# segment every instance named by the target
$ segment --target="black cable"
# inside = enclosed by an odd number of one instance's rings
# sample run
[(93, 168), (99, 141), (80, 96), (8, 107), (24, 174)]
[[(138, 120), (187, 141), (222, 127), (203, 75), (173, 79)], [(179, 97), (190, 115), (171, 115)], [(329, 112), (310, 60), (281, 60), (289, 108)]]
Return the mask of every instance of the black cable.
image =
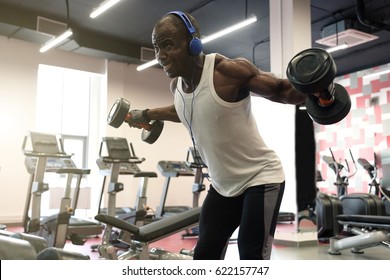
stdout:
[(69, 14), (69, 0), (65, 0), (66, 4), (66, 20), (67, 28), (69, 28), (69, 17), (70, 19)]
[(213, 0), (208, 0), (206, 1), (205, 1), (199, 4), (191, 9), (188, 10), (188, 14), (189, 12), (190, 14), (211, 3), (215, 1)]
[(256, 47), (262, 44), (270, 41), (270, 37), (268, 37), (264, 39), (259, 42), (255, 43), (252, 49), (252, 60), (253, 64), (255, 64), (256, 66), (255, 61), (255, 51)]
[(248, 17), (248, 0), (245, 0), (245, 19), (249, 18)]

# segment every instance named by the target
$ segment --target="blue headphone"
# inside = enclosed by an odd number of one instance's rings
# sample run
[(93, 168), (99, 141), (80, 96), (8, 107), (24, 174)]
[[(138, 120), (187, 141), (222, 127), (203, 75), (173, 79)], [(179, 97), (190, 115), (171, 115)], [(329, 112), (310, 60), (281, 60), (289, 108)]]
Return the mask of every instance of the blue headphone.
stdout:
[(195, 36), (196, 30), (189, 19), (186, 15), (185, 13), (178, 11), (174, 11), (167, 13), (176, 15), (184, 22), (185, 26), (189, 33), (193, 37), (189, 44), (189, 50), (190, 54), (194, 56), (199, 55), (202, 51), (203, 48), (201, 40)]

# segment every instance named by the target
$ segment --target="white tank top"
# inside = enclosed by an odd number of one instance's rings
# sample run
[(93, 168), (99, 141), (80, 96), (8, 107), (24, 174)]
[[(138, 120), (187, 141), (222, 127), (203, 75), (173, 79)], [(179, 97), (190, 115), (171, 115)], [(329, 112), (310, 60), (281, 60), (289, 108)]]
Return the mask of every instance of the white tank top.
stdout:
[(201, 157), (207, 166), (213, 187), (223, 196), (232, 197), (242, 194), (249, 187), (263, 184), (280, 183), (285, 180), (283, 169), (280, 161), (275, 152), (267, 147), (259, 133), (251, 108), (251, 100), (250, 96), (238, 102), (231, 103), (223, 100), (216, 93), (213, 82), (215, 54), (208, 54), (205, 59), (204, 67), (199, 85), (193, 93), (184, 93), (182, 87), (182, 78), (178, 78), (174, 102), (177, 113), (181, 121), (187, 128), (195, 143)]

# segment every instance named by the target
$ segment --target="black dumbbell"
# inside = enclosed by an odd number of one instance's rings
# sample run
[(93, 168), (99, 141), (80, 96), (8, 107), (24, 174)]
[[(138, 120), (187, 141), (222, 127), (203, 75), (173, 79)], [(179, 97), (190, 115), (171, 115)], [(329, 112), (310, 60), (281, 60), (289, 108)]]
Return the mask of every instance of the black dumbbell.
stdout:
[[(305, 104), (307, 112), (314, 122), (321, 124), (327, 125), (336, 123), (340, 121), (349, 113), (351, 106), (351, 101), (348, 93), (345, 88), (341, 85), (333, 82), (337, 71), (336, 65), (331, 55), (326, 50), (319, 48), (311, 48), (303, 51), (294, 56), (288, 65), (286, 73), (287, 77), (294, 88), (299, 91), (308, 94)], [(318, 92), (318, 96), (313, 95)]]
[[(131, 114), (129, 113), (130, 109), (130, 102), (123, 98), (118, 98), (112, 106), (107, 117), (107, 123), (111, 126), (117, 128), (121, 126), (123, 122), (128, 122), (131, 118)], [(160, 121), (153, 120), (148, 124), (142, 124), (139, 126), (143, 127), (141, 137), (142, 140), (152, 145), (160, 136), (164, 126), (164, 122)]]

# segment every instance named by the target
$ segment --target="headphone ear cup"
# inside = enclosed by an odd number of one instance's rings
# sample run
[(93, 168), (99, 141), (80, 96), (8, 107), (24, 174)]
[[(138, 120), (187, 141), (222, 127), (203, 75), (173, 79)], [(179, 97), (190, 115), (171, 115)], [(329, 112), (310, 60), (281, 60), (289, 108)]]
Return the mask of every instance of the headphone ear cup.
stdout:
[(190, 41), (189, 46), (189, 50), (191, 54), (191, 55), (195, 56), (200, 54), (202, 52), (203, 46), (201, 40), (195, 37)]

